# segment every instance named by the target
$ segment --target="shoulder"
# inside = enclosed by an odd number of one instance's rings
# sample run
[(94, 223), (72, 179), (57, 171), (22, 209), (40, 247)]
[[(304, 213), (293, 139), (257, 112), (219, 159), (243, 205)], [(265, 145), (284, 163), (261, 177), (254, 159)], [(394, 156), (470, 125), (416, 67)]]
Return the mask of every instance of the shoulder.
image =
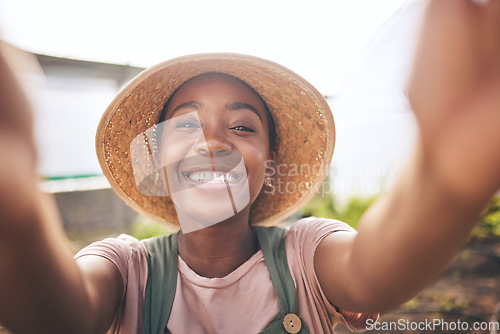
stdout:
[[(116, 311), (112, 326), (108, 332), (116, 332), (137, 333), (142, 332), (143, 324), (142, 316), (144, 311), (144, 293), (147, 282), (148, 272), (147, 251), (142, 242), (128, 235), (123, 234), (115, 238), (108, 238), (94, 243), (86, 247), (75, 255), (75, 259), (80, 263), (85, 262), (89, 263), (88, 271), (99, 271), (98, 263), (112, 263), (110, 267), (117, 268), (122, 280), (122, 297), (121, 302)], [(107, 289), (112, 289), (112, 283), (105, 285), (107, 286), (100, 291), (104, 291), (99, 295), (106, 296)], [(101, 261), (105, 259), (109, 261)]]
[(84, 256), (91, 254), (100, 253), (114, 253), (117, 255), (128, 257), (131, 253), (136, 252), (141, 252), (146, 250), (142, 243), (134, 237), (125, 234), (121, 234), (121, 235), (115, 238), (107, 238), (93, 243), (87, 246), (80, 251), (75, 255), (76, 258)]
[(89, 256), (96, 256), (107, 259), (115, 265), (123, 276), (127, 276), (128, 267), (135, 264), (141, 267), (146, 263), (147, 265), (147, 250), (140, 241), (129, 235), (123, 234), (115, 238), (108, 238), (95, 242), (84, 248), (75, 255), (75, 259), (78, 259)]
[(331, 219), (309, 217), (296, 222), (291, 226), (287, 236), (286, 245), (287, 256), (291, 273), (296, 285), (299, 308), (301, 315), (311, 328), (312, 332), (332, 333), (332, 328), (338, 323), (343, 323), (352, 331), (366, 331), (367, 319), (376, 320), (379, 314), (357, 313), (347, 312), (337, 307), (328, 300), (319, 282), (314, 264), (315, 253), (321, 243), (326, 237), (338, 232), (347, 233), (352, 235), (356, 233), (355, 229), (343, 222)]
[(296, 242), (301, 243), (306, 242), (309, 244), (313, 243), (316, 247), (322, 239), (331, 234), (337, 232), (345, 232), (356, 233), (355, 229), (343, 222), (338, 220), (324, 218), (308, 217), (299, 220), (292, 224), (287, 235), (287, 239), (292, 239)]
[(309, 269), (313, 270), (314, 255), (318, 246), (325, 238), (334, 233), (341, 232), (353, 234), (357, 232), (352, 227), (345, 223), (338, 220), (324, 218), (308, 217), (299, 220), (292, 224), (286, 236), (286, 250), (290, 257), (294, 257), (302, 259), (309, 268)]

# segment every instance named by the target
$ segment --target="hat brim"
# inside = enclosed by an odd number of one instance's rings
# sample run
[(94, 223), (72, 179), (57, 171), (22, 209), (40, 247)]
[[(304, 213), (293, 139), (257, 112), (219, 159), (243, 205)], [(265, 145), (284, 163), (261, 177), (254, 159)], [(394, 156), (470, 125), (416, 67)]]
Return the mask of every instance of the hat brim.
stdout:
[(272, 174), (274, 194), (270, 189), (261, 192), (251, 208), (250, 222), (255, 225), (273, 225), (290, 216), (309, 200), (319, 188), (326, 175), (332, 158), (335, 141), (335, 130), (333, 116), (325, 99), (310, 83), (290, 70), (276, 63), (256, 57), (238, 54), (212, 53), (185, 56), (166, 61), (147, 69), (134, 78), (121, 90), (108, 107), (102, 117), (97, 130), (96, 139), (96, 150), (100, 165), (111, 186), (124, 201), (139, 213), (159, 223), (178, 228), (179, 224), (174, 204), (167, 196), (147, 196), (138, 191), (130, 158), (130, 144), (134, 138), (158, 122), (164, 105), (170, 97), (183, 83), (192, 78), (205, 73), (223, 73), (242, 80), (259, 94), (269, 108), (276, 127), (276, 158), (273, 165), (274, 175)]

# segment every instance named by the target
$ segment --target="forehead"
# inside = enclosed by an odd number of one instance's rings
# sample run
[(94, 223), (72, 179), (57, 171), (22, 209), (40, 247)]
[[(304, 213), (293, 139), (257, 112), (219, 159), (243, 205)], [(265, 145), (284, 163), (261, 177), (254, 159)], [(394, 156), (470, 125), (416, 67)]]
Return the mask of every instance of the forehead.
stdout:
[(186, 102), (186, 100), (195, 101), (199, 99), (209, 98), (213, 99), (218, 98), (232, 102), (243, 102), (252, 104), (256, 109), (264, 111), (265, 107), (264, 103), (259, 95), (245, 83), (229, 75), (218, 73), (211, 73), (198, 76), (191, 79), (184, 83), (173, 95), (170, 99), (168, 109), (171, 110), (181, 103)]

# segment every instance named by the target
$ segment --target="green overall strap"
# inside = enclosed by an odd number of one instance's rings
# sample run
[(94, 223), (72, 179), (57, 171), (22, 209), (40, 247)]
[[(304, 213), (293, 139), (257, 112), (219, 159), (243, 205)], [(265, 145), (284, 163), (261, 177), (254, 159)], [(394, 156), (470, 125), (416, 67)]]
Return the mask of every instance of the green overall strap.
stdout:
[[(175, 295), (177, 282), (178, 262), (177, 233), (170, 236), (154, 238), (142, 241), (148, 250), (148, 264), (149, 272), (145, 295), (144, 334), (164, 334), (170, 315)], [(298, 316), (298, 305), (294, 283), (289, 271), (285, 248), (285, 239), (287, 230), (277, 227), (255, 227), (257, 235), (279, 304), (279, 310), (277, 316), (270, 326), (261, 332), (261, 334), (274, 334), (293, 333), (308, 334), (309, 332), (305, 323)]]
[(285, 240), (288, 230), (278, 227), (255, 227), (260, 246), (263, 253), (265, 262), (270, 275), (273, 286), (279, 302), (279, 310), (275, 319), (269, 327), (261, 332), (261, 334), (295, 333), (308, 334), (307, 325), (298, 316), (298, 304), (294, 282), (289, 270), (286, 253), (285, 244)]
[(142, 241), (148, 251), (148, 266), (149, 270), (145, 294), (144, 317), (144, 334), (164, 334), (171, 311), (175, 295), (177, 282), (178, 262), (177, 233), (172, 235), (148, 239)]

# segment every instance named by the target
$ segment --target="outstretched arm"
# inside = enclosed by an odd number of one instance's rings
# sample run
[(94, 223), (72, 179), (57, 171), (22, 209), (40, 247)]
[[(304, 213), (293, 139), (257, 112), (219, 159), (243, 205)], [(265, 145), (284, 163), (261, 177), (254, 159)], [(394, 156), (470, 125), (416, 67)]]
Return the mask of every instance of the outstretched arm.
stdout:
[(434, 279), (463, 244), (489, 199), (500, 186), (500, 1), (491, 0), (485, 7), (468, 0), (433, 0), (429, 4), (409, 86), (409, 98), (419, 124), (419, 134), (414, 154), (398, 178), (394, 187), (363, 216), (356, 236), (340, 233), (331, 234), (321, 242), (315, 256), (315, 266), (320, 283), (328, 298), (338, 306), (353, 311), (383, 311), (394, 307), (409, 299)]
[(123, 285), (121, 276), (117, 269), (108, 260), (92, 257), (80, 260), (77, 264), (73, 259), (73, 255), (66, 242), (55, 205), (49, 196), (40, 192), (38, 188), (38, 179), (35, 169), (36, 159), (32, 131), (30, 107), (8, 63), (2, 52), (0, 43), (0, 323), (16, 333), (105, 333), (110, 326), (115, 311), (123, 293)]

